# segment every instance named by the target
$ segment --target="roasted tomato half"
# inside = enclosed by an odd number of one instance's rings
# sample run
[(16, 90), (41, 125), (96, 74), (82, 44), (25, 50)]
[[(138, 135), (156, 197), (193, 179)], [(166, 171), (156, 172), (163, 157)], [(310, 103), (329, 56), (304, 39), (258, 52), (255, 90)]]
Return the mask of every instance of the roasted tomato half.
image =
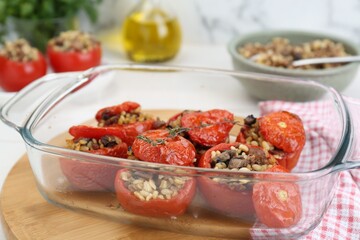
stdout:
[(93, 136), (100, 137), (107, 134), (113, 135), (119, 138), (124, 142), (130, 146), (131, 146), (138, 135), (152, 128), (152, 123), (148, 122), (135, 122), (137, 123), (123, 125), (121, 126), (100, 127), (84, 125), (80, 125), (74, 126), (69, 129), (69, 133), (76, 138), (79, 137), (89, 137)]
[[(60, 165), (63, 173), (72, 185), (75, 188), (86, 191), (113, 191), (115, 175), (119, 168), (118, 166), (107, 163), (83, 162), (78, 160), (60, 158)], [(75, 150), (87, 152), (100, 155), (124, 158), (127, 158), (128, 154), (127, 153), (128, 149), (127, 144), (122, 142), (119, 138), (111, 135), (103, 135), (99, 137), (96, 132), (93, 136), (85, 137), (78, 137), (67, 141), (68, 147)]]
[(165, 122), (148, 114), (142, 113), (140, 104), (133, 102), (128, 101), (120, 104), (100, 109), (96, 114), (95, 117), (98, 122), (98, 127), (119, 127), (124, 129), (124, 135), (119, 137), (125, 141), (128, 145), (132, 145), (133, 142), (138, 135), (148, 130), (155, 129), (164, 128), (166, 124)]
[[(131, 123), (139, 121), (139, 118), (143, 118), (145, 120), (149, 118), (149, 116), (142, 114), (140, 113), (141, 105), (135, 102), (127, 101), (120, 104), (103, 108), (97, 111), (95, 117), (98, 122), (99, 126), (107, 126)], [(127, 114), (128, 116), (125, 115)]]
[(254, 218), (255, 212), (252, 199), (252, 188), (253, 184), (252, 180), (246, 177), (246, 173), (250, 171), (263, 171), (276, 165), (276, 161), (271, 155), (266, 153), (262, 148), (238, 143), (222, 143), (211, 148), (204, 154), (199, 163), (199, 167), (227, 170), (232, 173), (228, 175), (224, 174), (214, 176), (211, 172), (206, 176), (202, 176), (198, 178), (198, 185), (203, 197), (212, 208), (226, 215), (244, 218), (250, 220)]
[(138, 136), (134, 142), (132, 146), (132, 150), (135, 156), (140, 160), (150, 162), (160, 163), (183, 166), (192, 166), (195, 161), (195, 149), (192, 143), (188, 140), (178, 134), (179, 132), (175, 130), (157, 129), (159, 130), (150, 130)]
[(233, 114), (225, 110), (213, 109), (215, 110), (211, 110), (203, 112), (192, 112), (185, 114), (181, 117), (181, 127), (189, 129), (188, 133), (191, 141), (198, 144), (205, 146), (210, 147), (217, 145), (217, 144), (226, 142), (228, 140), (230, 131), (234, 125), (234, 118)]
[[(296, 183), (288, 182), (278, 182), (270, 181), (268, 182), (264, 179), (263, 181), (256, 183), (253, 187), (253, 201), (256, 213), (258, 218), (261, 222), (269, 227), (276, 228), (283, 228), (290, 227), (298, 223), (301, 218), (302, 212), (301, 194), (298, 186)], [(279, 166), (275, 166), (265, 171), (270, 172), (287, 172), (289, 171)]]
[(98, 138), (105, 134), (110, 134), (118, 137), (129, 146), (133, 146), (132, 145), (137, 136), (149, 130), (153, 129), (162, 128), (166, 126), (165, 122), (151, 116), (147, 114), (142, 113), (140, 105), (137, 103), (128, 101), (118, 105), (107, 107), (101, 109), (96, 113), (95, 118), (98, 123), (97, 127), (92, 126), (80, 125), (71, 127), (69, 131), (70, 134), (75, 137), (85, 137), (94, 136), (94, 133)]
[(45, 75), (47, 71), (47, 65), (44, 56), (36, 49), (31, 47), (28, 42), (22, 39), (20, 39), (13, 42), (6, 42), (4, 48), (0, 50), (0, 86), (6, 91), (12, 92), (21, 90), (24, 87), (33, 81)]
[(115, 180), (116, 197), (121, 205), (126, 211), (136, 214), (154, 217), (170, 217), (182, 215), (190, 204), (196, 192), (196, 181), (191, 177), (180, 176), (164, 174), (158, 174), (146, 172), (142, 172), (134, 170), (123, 169), (118, 171)]
[(92, 67), (98, 66), (101, 62), (102, 51), (100, 42), (96, 40), (88, 34), (82, 32), (74, 31), (68, 31), (62, 33), (58, 36), (50, 40), (47, 47), (47, 53), (51, 67), (53, 68), (54, 72), (59, 72), (80, 71), (85, 70)]
[(251, 115), (245, 118), (245, 123), (235, 141), (262, 147), (274, 156), (280, 164), (289, 170), (291, 170), (296, 166), (302, 150), (305, 144), (306, 138), (304, 127), (300, 118), (296, 115), (292, 113), (284, 111), (274, 112), (259, 118), (256, 118)]

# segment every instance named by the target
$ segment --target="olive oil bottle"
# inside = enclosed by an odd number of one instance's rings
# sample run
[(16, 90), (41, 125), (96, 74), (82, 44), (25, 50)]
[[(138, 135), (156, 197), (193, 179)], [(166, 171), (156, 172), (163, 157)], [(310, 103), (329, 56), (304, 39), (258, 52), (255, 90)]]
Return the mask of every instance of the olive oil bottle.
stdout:
[(176, 16), (163, 6), (161, 0), (143, 0), (136, 7), (127, 17), (122, 25), (121, 34), (122, 45), (129, 58), (136, 62), (159, 62), (168, 60), (174, 57), (180, 49), (181, 43), (181, 28)]

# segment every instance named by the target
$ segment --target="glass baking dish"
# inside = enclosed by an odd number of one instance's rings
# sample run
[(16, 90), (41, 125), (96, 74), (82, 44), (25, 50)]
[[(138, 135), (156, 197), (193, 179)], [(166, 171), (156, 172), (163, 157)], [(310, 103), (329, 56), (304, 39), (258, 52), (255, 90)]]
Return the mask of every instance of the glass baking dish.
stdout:
[[(348, 108), (356, 109), (356, 103), (346, 102), (335, 90), (312, 81), (298, 80), (278, 76), (220, 70), (166, 66), (132, 65), (106, 65), (78, 73), (50, 74), (26, 87), (1, 107), (1, 120), (20, 133), (27, 147), (27, 154), (40, 192), (45, 199), (59, 207), (91, 214), (124, 223), (183, 233), (216, 237), (269, 239), (294, 238), (304, 235), (317, 226), (331, 201), (338, 183), (339, 171), (360, 167), (355, 147), (357, 137), (353, 127), (358, 123), (352, 121)], [(72, 150), (66, 147), (66, 139), (71, 138), (68, 131), (71, 126), (82, 124), (95, 125), (95, 112), (104, 107), (115, 105), (126, 101), (138, 102), (144, 111), (160, 117), (165, 121), (175, 114), (185, 110), (194, 110), (225, 109), (242, 118), (252, 114), (257, 117), (264, 113), (264, 106), (281, 106), (280, 110), (296, 111), (305, 123), (306, 143), (297, 165), (290, 173), (276, 172), (238, 172), (216, 169), (170, 165), (105, 156)], [(103, 178), (110, 182), (121, 181), (126, 172), (136, 173), (135, 177), (145, 175), (158, 179), (165, 178), (190, 183), (190, 191), (187, 184), (182, 185), (186, 192), (180, 187), (177, 200), (150, 204), (142, 204), (150, 200), (143, 199), (136, 207), (138, 211), (127, 211), (119, 202), (119, 195), (132, 199), (118, 189), (80, 188), (75, 186), (72, 174), (82, 175), (74, 178), (97, 182), (101, 186)], [(274, 184), (280, 186), (289, 185), (297, 189), (296, 195), (300, 205), (297, 210), (297, 221), (287, 226), (271, 226), (264, 224), (253, 206), (253, 188), (264, 183)], [(287, 93), (285, 98), (262, 102), (247, 97), (240, 92), (237, 78), (245, 78), (255, 81), (279, 83), (298, 88), (296, 94)], [(208, 184), (215, 179), (225, 185), (232, 181), (245, 187), (220, 192), (213, 184)], [(182, 207), (181, 213), (173, 213), (171, 209), (165, 214), (157, 216), (156, 210), (149, 215), (149, 209), (156, 209), (170, 204), (173, 210)], [(326, 147), (326, 154), (317, 154), (312, 152), (319, 143)], [(239, 129), (234, 128), (228, 141), (233, 142)], [(65, 169), (63, 162), (68, 162), (67, 168), (74, 170), (70, 175)], [(315, 121), (317, 125), (313, 129), (310, 125)], [(315, 104), (321, 107), (313, 112)]]

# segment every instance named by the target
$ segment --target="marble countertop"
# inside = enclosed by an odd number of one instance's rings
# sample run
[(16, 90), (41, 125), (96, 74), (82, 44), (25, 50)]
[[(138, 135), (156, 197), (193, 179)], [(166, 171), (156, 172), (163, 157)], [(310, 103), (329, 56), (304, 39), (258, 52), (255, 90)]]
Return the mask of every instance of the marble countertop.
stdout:
[[(224, 45), (188, 45), (183, 46), (178, 56), (174, 60), (165, 63), (171, 65), (192, 66), (201, 67), (208, 67), (222, 69), (232, 69), (231, 59)], [(0, 127), (0, 185), (1, 189), (7, 175), (13, 166), (21, 156), (25, 154), (25, 145), (20, 136), (17, 132), (1, 122)], [(105, 52), (104, 62), (109, 63), (121, 63), (128, 62), (120, 52), (109, 52)], [(357, 78), (342, 94), (353, 97), (359, 97), (360, 85), (360, 76), (359, 73)], [(11, 97), (11, 94), (6, 94), (0, 91), (0, 104), (10, 97)], [(241, 84), (236, 85), (240, 94), (246, 95), (245, 89), (242, 88)], [(0, 239), (5, 239), (4, 233), (1, 229), (0, 234)], [(251, 101), (251, 97), (245, 97), (243, 101)], [(185, 86), (184, 89), (179, 89), (179, 91), (186, 91)]]

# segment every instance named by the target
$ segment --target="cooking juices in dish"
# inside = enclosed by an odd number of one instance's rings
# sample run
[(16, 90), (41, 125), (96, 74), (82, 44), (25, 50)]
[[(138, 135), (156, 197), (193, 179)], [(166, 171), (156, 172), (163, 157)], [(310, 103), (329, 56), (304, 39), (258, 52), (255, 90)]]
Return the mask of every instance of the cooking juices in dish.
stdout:
[[(169, 217), (179, 217), (187, 211), (193, 201), (204, 201), (214, 213), (227, 217), (251, 220), (256, 216), (261, 223), (274, 228), (279, 228), (293, 226), (300, 220), (302, 212), (301, 195), (296, 183), (272, 182), (259, 182), (254, 179), (249, 179), (246, 174), (250, 172), (289, 172), (296, 164), (305, 140), (305, 132), (300, 118), (292, 113), (281, 111), (256, 118), (251, 115), (240, 121), (235, 120), (234, 115), (227, 110), (215, 109), (204, 111), (183, 111), (172, 116), (166, 122), (142, 112), (139, 104), (134, 102), (125, 102), (118, 105), (102, 108), (94, 116), (98, 126), (80, 125), (70, 127), (69, 132), (74, 138), (67, 141), (69, 148), (85, 152), (129, 159), (129, 161), (140, 161), (150, 164), (161, 163), (156, 171), (137, 167), (128, 168), (125, 163), (109, 166), (99, 163), (84, 163), (66, 158), (60, 161), (62, 171), (73, 188), (85, 191), (115, 191), (120, 210), (142, 216), (149, 216), (158, 218)], [(185, 166), (223, 170), (222, 175), (210, 172), (196, 175), (196, 168), (175, 169), (171, 166)], [(230, 132), (235, 125), (241, 126), (236, 133), (237, 137), (234, 142), (230, 137)]]

